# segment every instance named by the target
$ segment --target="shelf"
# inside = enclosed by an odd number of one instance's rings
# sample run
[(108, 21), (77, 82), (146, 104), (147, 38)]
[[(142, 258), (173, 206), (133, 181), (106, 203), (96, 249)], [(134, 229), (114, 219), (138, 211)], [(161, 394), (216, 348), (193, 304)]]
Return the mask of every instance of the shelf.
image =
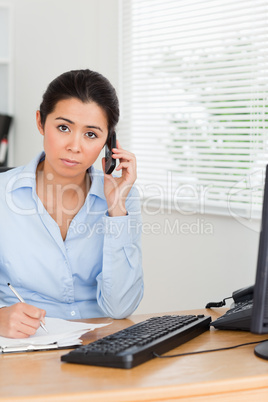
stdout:
[[(13, 6), (4, 1), (4, 2), (0, 0), (0, 113), (4, 113), (13, 116), (13, 60), (12, 56), (13, 50), (12, 43), (13, 31), (14, 27), (12, 22), (13, 20)], [(9, 134), (9, 149), (8, 154), (9, 164), (13, 165), (13, 134), (12, 129)]]

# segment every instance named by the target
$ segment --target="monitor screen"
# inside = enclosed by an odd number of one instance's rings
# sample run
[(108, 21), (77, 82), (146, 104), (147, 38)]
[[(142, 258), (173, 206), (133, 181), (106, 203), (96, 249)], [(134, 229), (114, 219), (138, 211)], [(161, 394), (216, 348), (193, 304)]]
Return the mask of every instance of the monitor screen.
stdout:
[[(266, 170), (263, 201), (262, 216), (259, 244), (257, 267), (255, 285), (254, 289), (253, 308), (251, 322), (251, 332), (259, 334), (268, 333), (268, 164)], [(256, 355), (263, 358), (268, 359), (268, 341), (259, 344), (255, 349)]]

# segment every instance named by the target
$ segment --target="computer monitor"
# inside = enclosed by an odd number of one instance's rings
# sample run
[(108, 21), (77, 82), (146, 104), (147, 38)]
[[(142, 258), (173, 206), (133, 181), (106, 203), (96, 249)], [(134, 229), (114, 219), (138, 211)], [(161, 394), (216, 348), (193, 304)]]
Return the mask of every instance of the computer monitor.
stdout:
[[(251, 322), (251, 332), (258, 334), (268, 333), (268, 164), (266, 169), (262, 213), (261, 228), (260, 232), (259, 245), (257, 267), (255, 284), (254, 289), (253, 308)], [(255, 354), (261, 358), (268, 359), (268, 341), (261, 343), (255, 347)]]

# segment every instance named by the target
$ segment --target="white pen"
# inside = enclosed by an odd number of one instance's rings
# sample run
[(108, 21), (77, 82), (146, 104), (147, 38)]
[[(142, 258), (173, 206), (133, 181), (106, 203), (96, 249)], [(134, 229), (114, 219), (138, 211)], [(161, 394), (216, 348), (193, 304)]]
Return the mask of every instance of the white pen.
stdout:
[[(19, 295), (19, 294), (13, 287), (10, 283), (7, 283), (7, 284), (11, 290), (15, 295), (18, 299), (19, 301), (25, 303), (24, 299)], [(48, 334), (48, 331), (44, 324), (40, 321), (40, 325)]]

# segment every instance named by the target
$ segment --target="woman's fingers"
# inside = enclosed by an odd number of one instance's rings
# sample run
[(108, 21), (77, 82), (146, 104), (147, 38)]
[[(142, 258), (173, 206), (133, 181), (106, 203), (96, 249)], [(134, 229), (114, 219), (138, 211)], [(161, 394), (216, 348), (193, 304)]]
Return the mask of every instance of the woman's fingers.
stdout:
[(46, 312), (43, 310), (31, 305), (24, 303), (17, 303), (11, 306), (2, 308), (0, 314), (0, 319), (1, 335), (4, 336), (14, 338), (26, 338), (30, 336), (35, 334), (40, 325), (40, 321), (43, 320)]

